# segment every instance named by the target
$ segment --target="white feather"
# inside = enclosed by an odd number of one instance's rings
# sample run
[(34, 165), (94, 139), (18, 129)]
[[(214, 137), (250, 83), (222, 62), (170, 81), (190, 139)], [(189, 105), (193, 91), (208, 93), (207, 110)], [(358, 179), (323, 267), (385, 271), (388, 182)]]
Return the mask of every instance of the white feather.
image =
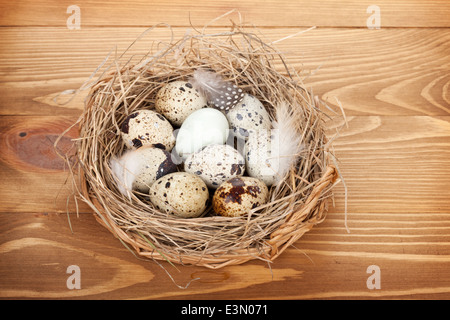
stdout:
[(304, 146), (301, 142), (302, 138), (296, 127), (296, 121), (293, 109), (285, 102), (283, 102), (277, 107), (276, 116), (272, 121), (272, 125), (273, 141), (275, 144), (272, 148), (272, 154), (276, 159), (278, 164), (274, 184), (278, 184), (286, 175), (297, 160), (301, 152), (304, 148)]
[(212, 101), (216, 98), (221, 95), (221, 88), (226, 84), (220, 75), (212, 71), (208, 71), (200, 68), (195, 70), (192, 77), (190, 81), (194, 87), (196, 89), (207, 97), (208, 100)]
[(119, 191), (125, 196), (131, 199), (131, 195), (133, 184), (136, 178), (142, 171), (145, 165), (143, 157), (139, 156), (140, 152), (138, 148), (137, 150), (129, 150), (125, 152), (122, 156), (118, 157), (113, 157), (110, 161), (110, 166)]

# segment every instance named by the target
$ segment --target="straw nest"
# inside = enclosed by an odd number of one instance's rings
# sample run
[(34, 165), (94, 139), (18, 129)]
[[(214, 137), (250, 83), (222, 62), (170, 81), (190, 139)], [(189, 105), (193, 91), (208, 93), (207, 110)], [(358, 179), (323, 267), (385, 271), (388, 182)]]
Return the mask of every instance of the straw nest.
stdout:
[[(228, 31), (214, 33), (193, 29), (178, 40), (173, 39), (168, 43), (160, 43), (157, 52), (149, 52), (137, 62), (115, 60), (98, 79), (91, 84), (84, 111), (76, 123), (79, 127), (79, 137), (76, 141), (76, 153), (78, 174), (74, 174), (80, 181), (77, 197), (87, 203), (94, 211), (97, 221), (108, 229), (126, 246), (142, 257), (167, 261), (171, 263), (186, 264), (216, 268), (257, 259), (271, 262), (310, 229), (325, 219), (328, 198), (332, 196), (332, 188), (339, 179), (337, 171), (331, 160), (331, 146), (324, 133), (323, 123), (327, 116), (320, 110), (319, 101), (305, 87), (299, 74), (287, 64), (283, 55), (270, 44), (265, 43), (257, 32), (248, 32), (241, 26), (233, 24)], [(271, 187), (269, 202), (240, 217), (224, 217), (216, 215), (210, 207), (202, 217), (185, 219), (159, 212), (147, 198), (135, 194), (129, 199), (122, 195), (115, 184), (109, 164), (111, 157), (123, 152), (124, 147), (120, 137), (120, 124), (134, 110), (153, 107), (156, 94), (162, 85), (174, 80), (187, 79), (197, 67), (208, 67), (259, 99), (263, 103), (270, 115), (274, 116), (277, 106), (286, 100), (293, 109), (297, 133), (301, 136), (304, 147), (295, 164), (281, 182)]]

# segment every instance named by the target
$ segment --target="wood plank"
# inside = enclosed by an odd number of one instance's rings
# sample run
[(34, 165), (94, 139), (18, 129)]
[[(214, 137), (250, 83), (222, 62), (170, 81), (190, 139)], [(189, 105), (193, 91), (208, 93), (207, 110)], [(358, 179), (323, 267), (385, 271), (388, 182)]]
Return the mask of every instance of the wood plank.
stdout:
[[(311, 1), (301, 0), (296, 1), (282, 0), (259, 1), (249, 0), (230, 0), (225, 2), (217, 0), (200, 0), (195, 2), (182, 0), (170, 1), (152, 1), (138, 0), (130, 2), (116, 1), (108, 1), (107, 5), (98, 1), (83, 0), (76, 2), (81, 11), (81, 27), (100, 26), (149, 26), (159, 23), (166, 23), (176, 26), (185, 26), (191, 23), (196, 26), (202, 26), (232, 9), (238, 10), (245, 22), (267, 27), (282, 26), (366, 27), (366, 21), (372, 13), (367, 13), (367, 9), (374, 2), (350, 0), (336, 2), (331, 0), (322, 1), (318, 0)], [(396, 1), (378, 0), (375, 4), (380, 8), (381, 22), (381, 27), (450, 27), (450, 7), (448, 1), (442, 0), (426, 1), (422, 0), (406, 1)], [(3, 1), (0, 5), (0, 24), (4, 26), (64, 26), (72, 11), (67, 12), (67, 8), (73, 3), (63, 3), (52, 0), (42, 0), (38, 2), (29, 0), (22, 0), (13, 2)], [(228, 17), (219, 21), (216, 25), (223, 25), (228, 23)], [(232, 18), (238, 21), (238, 15), (234, 14)]]
[[(427, 212), (431, 213), (450, 212), (450, 163), (448, 159), (450, 155), (450, 117), (405, 116), (357, 116), (348, 117), (348, 128), (344, 128), (334, 142), (335, 154), (338, 159), (338, 163), (348, 189), (348, 204), (349, 212), (409, 212), (414, 213)], [(344, 188), (341, 184), (335, 191), (336, 195), (337, 211), (344, 212)], [(333, 130), (334, 124), (329, 126), (329, 135)]]
[[(340, 169), (348, 189), (348, 209), (350, 213), (373, 212), (379, 213), (386, 212), (431, 213), (450, 212), (450, 163), (448, 159), (450, 155), (450, 117), (407, 116), (352, 116), (347, 119), (349, 128), (343, 128), (333, 145)], [(0, 174), (3, 178), (4, 183), (0, 184), (0, 212), (66, 212), (66, 202), (72, 191), (70, 184), (64, 184), (69, 175), (62, 162), (52, 149), (55, 138), (76, 121), (77, 117), (45, 116), (1, 116), (0, 121), (0, 147), (3, 151), (0, 155)], [(344, 189), (342, 184), (335, 187), (335, 212), (344, 212)], [(72, 130), (66, 136), (60, 147), (68, 149), (71, 144), (70, 139), (78, 136), (76, 130)], [(338, 120), (326, 124), (329, 136), (334, 135), (337, 127), (342, 125)], [(87, 206), (80, 204), (80, 212), (92, 212)], [(75, 204), (71, 199), (69, 206), (71, 212), (75, 211)]]
[[(54, 143), (59, 136), (75, 122), (76, 118), (58, 117), (0, 117), (0, 147), (2, 151), (0, 155), (0, 170), (3, 181), (0, 185), (1, 203), (0, 207), (2, 212), (76, 212), (77, 206), (72, 196), (73, 190), (70, 174), (64, 162), (55, 151)], [(60, 153), (72, 154), (73, 143), (71, 139), (78, 137), (78, 132), (75, 127), (65, 135), (58, 146)], [(79, 209), (82, 213), (89, 211), (88, 207), (80, 203)]]
[[(142, 261), (134, 257), (123, 245), (96, 222), (92, 215), (81, 214), (79, 218), (72, 217), (72, 234), (65, 215), (55, 214), (20, 214), (0, 213), (0, 297), (5, 298), (150, 299), (332, 299), (354, 298), (375, 299), (383, 298), (406, 299), (448, 299), (450, 295), (450, 240), (448, 231), (450, 227), (450, 215), (446, 214), (356, 214), (352, 216), (350, 235), (343, 228), (343, 214), (331, 213), (325, 221), (307, 233), (272, 264), (271, 269), (263, 262), (254, 261), (238, 266), (232, 266), (217, 270), (186, 266), (177, 266), (179, 272), (167, 263), (161, 261), (161, 266), (151, 261)], [(72, 265), (79, 265), (81, 289), (68, 290), (66, 283), (68, 277), (67, 268)], [(366, 268), (376, 264), (380, 269), (381, 288), (377, 290), (368, 289), (366, 282), (370, 275)], [(188, 285), (187, 289), (177, 288)]]
[[(107, 294), (121, 288), (132, 288), (137, 284), (146, 283), (154, 277), (153, 273), (129, 258), (124, 247), (117, 246), (112, 236), (94, 224), (93, 216), (83, 215), (79, 218), (72, 218), (72, 233), (64, 215), (50, 214), (20, 214), (15, 218), (3, 212), (0, 217), (4, 224), (2, 228), (2, 243), (0, 251), (2, 256), (0, 272), (1, 284), (0, 295), (4, 298), (26, 297), (31, 298), (43, 297), (50, 298), (88, 297), (92, 295)], [(78, 265), (82, 271), (83, 290), (69, 290), (66, 283), (68, 277), (67, 268), (71, 265)], [(133, 275), (125, 278), (124, 274)]]
[[(317, 0), (217, 1), (154, 1), (136, 0), (131, 2), (82, 0), (76, 3), (20, 0), (14, 2), (0, 1), (0, 211), (0, 298), (62, 299), (264, 299), (450, 299), (450, 293), (450, 143), (450, 2), (444, 0), (380, 1), (375, 2)], [(97, 223), (90, 208), (80, 202), (79, 216), (72, 198), (68, 172), (52, 147), (56, 137), (74, 122), (83, 108), (84, 90), (66, 105), (53, 101), (64, 90), (79, 88), (108, 54), (121, 53), (148, 27), (161, 22), (170, 24), (175, 37), (182, 37), (190, 23), (198, 28), (233, 8), (239, 11), (244, 22), (258, 26), (267, 41), (275, 41), (313, 26), (319, 27), (276, 44), (305, 78), (305, 83), (333, 109), (338, 110), (338, 99), (346, 112), (348, 125), (334, 142), (335, 154), (348, 191), (348, 211), (345, 215), (344, 184), (338, 185), (326, 220), (309, 231), (270, 266), (260, 260), (216, 270), (185, 266), (174, 268), (167, 263), (139, 260), (117, 239)], [(136, 43), (125, 57), (144, 54), (169, 38), (169, 28), (160, 26)], [(66, 10), (73, 3), (81, 8), (81, 30), (69, 30), (66, 24), (70, 14)], [(367, 29), (368, 7), (375, 4), (381, 9), (381, 30)], [(68, 268), (72, 264), (81, 268), (81, 289), (68, 289)], [(381, 289), (367, 288), (368, 266), (380, 267)], [(231, 19), (239, 20), (236, 12), (211, 24), (210, 32), (221, 32)], [(77, 133), (74, 128), (63, 137), (60, 147), (68, 151)], [(344, 119), (339, 118), (325, 124), (328, 135), (333, 135)], [(72, 97), (64, 94), (59, 101)]]
[[(337, 109), (337, 98), (348, 115), (424, 115), (441, 116), (450, 114), (449, 80), (450, 53), (450, 29), (384, 29), (378, 30), (356, 29), (315, 29), (276, 44), (286, 56), (288, 62), (306, 77), (305, 83), (333, 108)], [(72, 31), (65, 28), (0, 28), (0, 114), (19, 115), (78, 115), (83, 107), (83, 101), (86, 91), (79, 94), (68, 104), (57, 103), (53, 100), (61, 91), (79, 88), (115, 47), (120, 55), (146, 28), (84, 28), (78, 31)], [(143, 55), (160, 41), (168, 41), (170, 32), (165, 28), (158, 28), (148, 34), (131, 49), (124, 59), (128, 59), (132, 55)], [(278, 40), (302, 30), (297, 28), (262, 29), (263, 35), (268, 42)], [(176, 39), (184, 34), (186, 28), (173, 28)], [(59, 96), (58, 102), (65, 102), (72, 96)]]

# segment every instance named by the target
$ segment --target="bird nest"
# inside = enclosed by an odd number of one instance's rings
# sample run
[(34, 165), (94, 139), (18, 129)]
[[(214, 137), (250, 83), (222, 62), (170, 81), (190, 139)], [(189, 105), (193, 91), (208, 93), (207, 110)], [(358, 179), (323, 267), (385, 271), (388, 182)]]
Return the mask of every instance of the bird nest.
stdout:
[[(79, 137), (76, 141), (76, 166), (70, 161), (74, 179), (78, 179), (77, 198), (85, 202), (93, 209), (97, 220), (138, 256), (181, 264), (188, 264), (213, 268), (219, 268), (258, 259), (271, 262), (315, 225), (323, 221), (327, 211), (327, 201), (332, 195), (332, 189), (339, 180), (337, 169), (333, 164), (330, 141), (326, 137), (323, 126), (328, 117), (323, 110), (322, 103), (307, 90), (296, 70), (288, 65), (285, 58), (274, 46), (263, 41), (258, 31), (252, 28), (250, 33), (242, 26), (233, 23), (228, 30), (212, 33), (201, 30), (191, 29), (181, 37), (159, 45), (157, 52), (148, 52), (137, 62), (115, 60), (90, 87), (90, 92), (86, 98), (84, 111), (76, 123), (79, 128)], [(245, 216), (229, 217), (217, 215), (210, 204), (202, 216), (195, 218), (181, 218), (158, 210), (147, 197), (133, 193), (129, 198), (120, 193), (110, 166), (110, 159), (126, 150), (121, 138), (121, 123), (135, 110), (153, 108), (158, 91), (164, 84), (176, 80), (187, 80), (198, 67), (207, 67), (260, 100), (272, 118), (276, 116), (277, 108), (284, 103), (290, 106), (295, 133), (301, 137), (302, 148), (300, 153), (294, 155), (296, 160), (286, 175), (269, 188), (269, 199), (267, 203), (252, 209)]]

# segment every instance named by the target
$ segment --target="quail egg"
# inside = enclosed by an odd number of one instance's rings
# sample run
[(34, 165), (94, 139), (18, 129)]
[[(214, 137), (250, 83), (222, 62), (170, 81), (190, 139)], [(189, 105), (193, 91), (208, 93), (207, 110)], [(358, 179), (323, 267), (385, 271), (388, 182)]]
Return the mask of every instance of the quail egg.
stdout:
[(223, 216), (234, 217), (241, 216), (247, 213), (252, 209), (256, 208), (264, 204), (268, 201), (269, 193), (267, 186), (261, 180), (251, 177), (243, 176), (241, 177), (231, 178), (219, 186), (216, 190), (213, 197), (213, 208), (216, 213)]
[(173, 132), (173, 128), (169, 121), (160, 114), (151, 110), (140, 110), (132, 113), (125, 119), (121, 126), (121, 132), (123, 141), (128, 148), (135, 149), (145, 145), (150, 145), (170, 151), (171, 151), (175, 144), (175, 138)]
[(177, 135), (175, 150), (178, 155), (184, 160), (191, 154), (210, 144), (223, 144), (227, 140), (229, 132), (229, 124), (224, 114), (218, 110), (211, 108), (204, 108), (194, 112), (187, 117), (180, 128)]
[(226, 116), (229, 122), (231, 128), (236, 136), (242, 138), (247, 139), (250, 133), (260, 130), (269, 130), (271, 126), (271, 123), (269, 115), (262, 103), (255, 97), (249, 94), (245, 94), (244, 98), (233, 108), (227, 112)]
[(279, 148), (276, 145), (276, 141), (272, 141), (275, 136), (270, 135), (270, 131), (262, 131), (262, 130), (249, 136), (249, 138), (245, 145), (245, 157), (247, 174), (252, 177), (262, 180), (267, 186), (271, 186), (274, 182), (279, 168), (279, 159), (278, 152)]
[(125, 195), (129, 195), (130, 191), (135, 190), (145, 194), (147, 194), (149, 190), (149, 186), (155, 182), (159, 178), (169, 173), (176, 172), (178, 167), (173, 163), (172, 158), (170, 153), (161, 149), (148, 146), (144, 146), (137, 149), (127, 149), (124, 154), (119, 157), (115, 157), (111, 159), (111, 167), (114, 179), (115, 179), (120, 192)]
[(203, 180), (196, 175), (184, 172), (174, 172), (166, 175), (157, 180), (150, 188), (149, 193), (150, 200), (158, 210), (184, 218), (191, 218), (200, 216), (204, 212), (207, 207), (209, 198), (209, 192), (207, 187)]
[(156, 180), (167, 174), (177, 171), (177, 167), (174, 163), (171, 158), (171, 154), (164, 150), (158, 148), (150, 147), (143, 147), (136, 150), (138, 155), (141, 159), (141, 168), (133, 183), (133, 189), (139, 191), (143, 193), (148, 193), (149, 189), (149, 186), (153, 184)]
[(207, 106), (207, 102), (206, 97), (193, 88), (192, 84), (188, 82), (180, 80), (177, 80), (164, 85), (157, 93), (155, 104), (155, 110), (163, 115), (175, 126), (180, 126), (189, 115), (193, 112)]
[(243, 175), (245, 170), (245, 161), (242, 155), (230, 145), (208, 145), (201, 150), (190, 155), (186, 160), (184, 166), (185, 171), (197, 175), (205, 182), (208, 187), (215, 189), (221, 184), (230, 178)]

